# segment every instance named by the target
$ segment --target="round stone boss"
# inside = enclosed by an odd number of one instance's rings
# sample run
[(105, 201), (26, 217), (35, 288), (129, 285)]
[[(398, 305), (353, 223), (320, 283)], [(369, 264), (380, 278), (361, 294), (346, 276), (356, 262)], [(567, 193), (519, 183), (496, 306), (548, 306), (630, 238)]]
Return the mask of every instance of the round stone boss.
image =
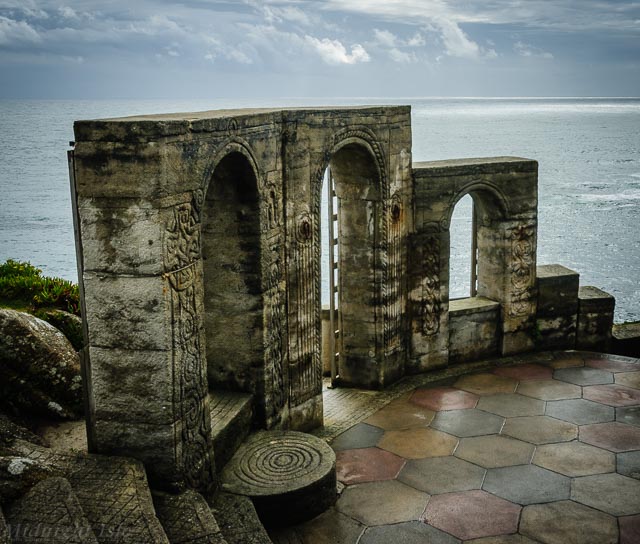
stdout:
[(314, 436), (294, 431), (261, 431), (250, 436), (223, 470), (221, 481), (224, 491), (250, 497), (262, 522), (268, 526), (287, 526), (311, 519), (335, 503), (337, 496), (336, 486), (335, 453), (326, 442)]

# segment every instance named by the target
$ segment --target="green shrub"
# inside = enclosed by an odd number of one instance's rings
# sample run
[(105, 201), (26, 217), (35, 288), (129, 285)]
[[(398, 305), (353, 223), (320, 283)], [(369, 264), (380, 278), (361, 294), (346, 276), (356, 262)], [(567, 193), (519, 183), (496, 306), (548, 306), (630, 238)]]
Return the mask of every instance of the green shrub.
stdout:
[(0, 266), (0, 302), (14, 307), (22, 305), (31, 310), (42, 308), (57, 308), (79, 316), (80, 312), (79, 305), (79, 290), (77, 284), (61, 278), (42, 276), (42, 270), (26, 262), (8, 260)]

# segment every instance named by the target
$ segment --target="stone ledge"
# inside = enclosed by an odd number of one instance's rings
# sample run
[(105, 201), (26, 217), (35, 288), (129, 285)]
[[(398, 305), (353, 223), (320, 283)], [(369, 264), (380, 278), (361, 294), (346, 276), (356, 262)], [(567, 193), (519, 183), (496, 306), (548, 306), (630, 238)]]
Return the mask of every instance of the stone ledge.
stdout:
[(537, 161), (519, 157), (502, 156), (498, 157), (492, 157), (474, 158), (419, 162), (414, 162), (412, 166), (415, 177), (427, 177), (478, 174), (489, 174), (503, 172), (529, 172), (533, 173), (537, 172), (538, 166)]
[(453, 299), (449, 301), (449, 313), (450, 317), (455, 317), (484, 312), (490, 312), (494, 311), (500, 307), (500, 303), (484, 297), (478, 296), (458, 299)]

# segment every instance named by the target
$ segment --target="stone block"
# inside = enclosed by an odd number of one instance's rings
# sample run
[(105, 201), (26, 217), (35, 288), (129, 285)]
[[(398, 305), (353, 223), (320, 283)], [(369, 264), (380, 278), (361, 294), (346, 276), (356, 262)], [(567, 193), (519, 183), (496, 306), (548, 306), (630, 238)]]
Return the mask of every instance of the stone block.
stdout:
[(579, 273), (557, 264), (550, 265), (541, 265), (537, 267), (537, 287), (538, 295), (537, 314), (538, 318), (545, 317), (568, 316), (577, 314), (578, 304)]
[(497, 302), (481, 297), (468, 298), (451, 300), (449, 304), (449, 356), (450, 362), (462, 362), (497, 355), (498, 351), (498, 324), (500, 313), (500, 306)]
[(612, 335), (611, 352), (618, 355), (622, 355), (630, 357), (640, 358), (640, 322), (630, 323), (614, 324), (612, 330)]
[(613, 320), (615, 304), (615, 298), (602, 290), (589, 286), (582, 286), (579, 291), (579, 300), (576, 349), (599, 351), (608, 351), (611, 344)]
[(146, 350), (163, 350), (171, 348), (170, 326), (171, 314), (169, 299), (169, 289), (167, 280), (160, 276), (148, 277), (115, 276), (86, 272), (83, 279), (84, 283), (85, 302), (89, 344), (94, 347)]
[(564, 349), (575, 349), (577, 322), (577, 314), (563, 316), (547, 317), (538, 318), (536, 321), (536, 347), (543, 350)]

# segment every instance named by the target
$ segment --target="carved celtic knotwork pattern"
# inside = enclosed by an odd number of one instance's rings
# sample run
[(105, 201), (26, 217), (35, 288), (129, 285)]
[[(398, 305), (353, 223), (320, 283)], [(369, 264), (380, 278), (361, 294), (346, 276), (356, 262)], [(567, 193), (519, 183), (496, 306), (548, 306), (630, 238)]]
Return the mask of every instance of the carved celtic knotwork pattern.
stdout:
[(285, 404), (286, 399), (285, 392), (284, 369), (284, 347), (286, 320), (285, 314), (284, 295), (280, 287), (280, 282), (282, 278), (282, 267), (278, 255), (278, 248), (276, 247), (273, 252), (274, 259), (270, 264), (267, 276), (267, 290), (265, 294), (265, 342), (266, 350), (265, 357), (271, 377), (271, 383), (272, 407), (273, 413), (268, 415), (275, 415)]
[(200, 208), (202, 204), (202, 194), (198, 191), (194, 195), (191, 203), (180, 204), (173, 209), (173, 216), (167, 230), (166, 243), (167, 266), (172, 271), (165, 274), (170, 288), (174, 389), (174, 404), (180, 423), (180, 434), (175, 436), (181, 443), (176, 445), (176, 450), (182, 454), (179, 460), (185, 481), (189, 486), (199, 489), (208, 489), (214, 481), (214, 470), (211, 455), (212, 451), (210, 417), (206, 405), (208, 391), (203, 344), (203, 329), (198, 309), (198, 296), (202, 296), (199, 276), (200, 238)]
[(402, 308), (402, 298), (401, 287), (403, 253), (402, 242), (402, 223), (401, 219), (403, 211), (402, 200), (398, 194), (394, 194), (385, 207), (385, 213), (384, 222), (386, 226), (385, 250), (382, 255), (384, 278), (382, 289), (382, 295), (384, 316), (383, 329), (385, 354), (389, 355), (401, 346)]
[(520, 225), (511, 232), (511, 247), (510, 280), (511, 288), (510, 299), (511, 305), (509, 314), (512, 316), (518, 316), (530, 314), (531, 309), (530, 290), (533, 284), (534, 274), (534, 238), (535, 230), (534, 226)]
[(440, 239), (439, 235), (428, 236), (425, 242), (423, 249), (423, 273), (421, 302), (422, 332), (423, 336), (430, 336), (434, 335), (439, 331), (440, 325), (441, 306), (440, 285)]

